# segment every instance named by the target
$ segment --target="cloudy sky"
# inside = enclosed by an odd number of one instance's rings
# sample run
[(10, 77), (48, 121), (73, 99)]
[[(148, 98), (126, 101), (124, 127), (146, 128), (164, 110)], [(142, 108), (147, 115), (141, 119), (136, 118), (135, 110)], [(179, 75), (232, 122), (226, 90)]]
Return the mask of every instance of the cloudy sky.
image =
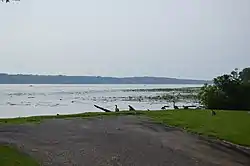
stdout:
[(222, 73), (230, 71), (236, 67), (241, 68), (250, 66), (250, 0), (244, 0), (73, 0), (22, 0), (18, 2), (6, 4), (0, 1), (0, 72), (15, 73), (83, 75), (118, 76), (159, 76), (183, 78), (210, 79)]

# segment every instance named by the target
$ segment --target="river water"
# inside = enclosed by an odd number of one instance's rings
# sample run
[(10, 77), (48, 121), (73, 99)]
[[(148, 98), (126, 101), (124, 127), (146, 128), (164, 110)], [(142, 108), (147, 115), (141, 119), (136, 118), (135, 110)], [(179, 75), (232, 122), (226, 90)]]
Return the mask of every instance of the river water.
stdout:
[[(166, 92), (158, 91), (127, 91), (131, 89), (145, 89), (168, 88), (196, 87), (200, 87), (201, 85), (152, 85), (127, 85), (101, 85), (96, 85), (0, 85), (0, 118), (24, 117), (31, 116), (65, 114), (70, 114), (88, 112), (97, 112), (101, 111), (97, 109), (92, 105), (96, 104), (109, 109), (114, 110), (114, 106), (116, 103), (121, 110), (128, 110), (128, 105), (131, 105), (139, 110), (145, 110), (149, 109), (154, 110), (159, 110), (163, 105), (170, 104), (165, 101), (135, 100), (135, 98), (149, 96), (154, 96), (161, 95)], [(179, 105), (191, 103), (187, 101), (182, 101)], [(196, 104), (195, 102), (190, 104)]]

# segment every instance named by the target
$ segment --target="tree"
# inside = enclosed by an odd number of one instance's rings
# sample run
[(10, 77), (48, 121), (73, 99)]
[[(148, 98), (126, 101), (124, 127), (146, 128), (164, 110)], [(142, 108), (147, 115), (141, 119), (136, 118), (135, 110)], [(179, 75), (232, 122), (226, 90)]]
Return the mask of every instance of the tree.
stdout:
[(199, 92), (198, 98), (200, 99), (201, 103), (202, 104), (208, 108), (209, 108), (213, 109), (222, 107), (223, 104), (224, 106), (224, 102), (225, 102), (223, 98), (224, 95), (222, 91), (220, 91), (218, 87), (211, 85), (205, 84), (201, 89), (200, 94)]
[(240, 79), (244, 82), (242, 83), (250, 83), (250, 68), (246, 68), (242, 70), (239, 74)]
[(213, 109), (233, 109), (238, 110), (242, 109), (243, 110), (245, 109), (250, 110), (250, 77), (250, 68), (246, 68), (240, 72), (236, 69), (229, 74), (225, 74), (216, 78), (214, 78), (213, 82), (215, 83), (212, 85), (207, 85), (207, 84), (202, 87), (200, 92), (198, 95), (198, 97), (200, 101), (205, 107)]

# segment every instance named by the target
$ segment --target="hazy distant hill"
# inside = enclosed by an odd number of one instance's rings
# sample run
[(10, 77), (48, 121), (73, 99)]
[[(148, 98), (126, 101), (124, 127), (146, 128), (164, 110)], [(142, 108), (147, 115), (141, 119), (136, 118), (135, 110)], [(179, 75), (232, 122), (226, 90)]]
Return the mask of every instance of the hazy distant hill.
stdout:
[(127, 77), (121, 78), (111, 77), (89, 76), (59, 76), (61, 75), (56, 76), (34, 75), (18, 75), (0, 74), (0, 84), (199, 84), (210, 83), (210, 81), (200, 80), (178, 79), (173, 78), (155, 77)]

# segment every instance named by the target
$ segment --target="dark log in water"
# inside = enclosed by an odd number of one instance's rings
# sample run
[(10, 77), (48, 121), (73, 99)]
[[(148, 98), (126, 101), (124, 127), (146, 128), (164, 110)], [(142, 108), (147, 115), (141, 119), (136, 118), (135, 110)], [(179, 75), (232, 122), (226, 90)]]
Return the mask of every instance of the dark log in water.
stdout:
[(170, 107), (168, 106), (164, 106), (160, 109), (164, 110)]
[(94, 104), (95, 107), (102, 110), (103, 111), (108, 112), (112, 112), (112, 111), (99, 106), (95, 105)]
[(129, 111), (135, 111), (135, 109), (130, 105), (128, 105), (129, 109)]

